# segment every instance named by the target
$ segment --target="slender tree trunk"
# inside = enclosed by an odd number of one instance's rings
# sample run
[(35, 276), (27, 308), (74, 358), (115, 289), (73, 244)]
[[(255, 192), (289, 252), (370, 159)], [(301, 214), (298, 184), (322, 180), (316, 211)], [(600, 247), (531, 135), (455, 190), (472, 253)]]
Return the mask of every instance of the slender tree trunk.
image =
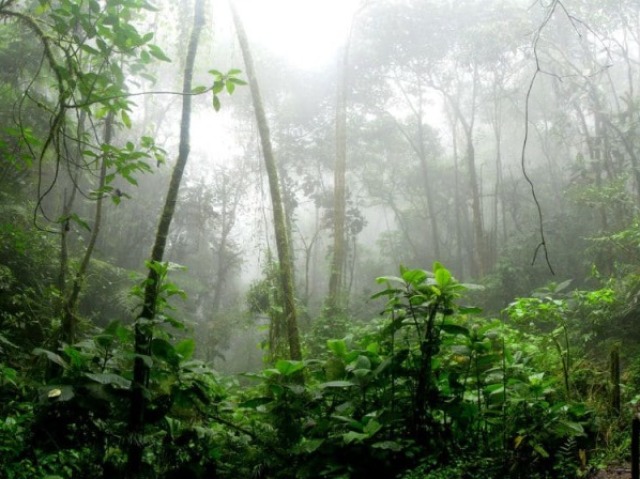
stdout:
[(422, 108), (422, 98), (420, 98), (419, 116), (417, 117), (418, 127), (418, 149), (417, 153), (420, 161), (423, 178), (423, 184), (427, 201), (428, 212), (430, 217), (431, 233), (433, 245), (434, 260), (441, 260), (440, 251), (439, 232), (435, 194), (435, 190), (431, 178), (431, 173), (427, 158), (427, 153), (425, 149), (425, 143), (424, 134), (425, 126), (423, 121)]
[(338, 63), (337, 82), (336, 127), (336, 153), (334, 171), (334, 201), (333, 230), (334, 236), (333, 253), (329, 281), (329, 288), (327, 300), (328, 315), (339, 314), (345, 307), (344, 276), (346, 265), (347, 246), (346, 227), (346, 176), (347, 150), (347, 99), (349, 54), (353, 25), (356, 16), (368, 5), (365, 0), (354, 14), (345, 41), (341, 57)]
[(475, 150), (471, 131), (466, 131), (467, 141), (467, 147), (466, 152), (467, 166), (469, 174), (469, 183), (472, 196), (473, 225), (474, 231), (474, 263), (475, 269), (474, 276), (478, 278), (482, 277), (486, 272), (486, 241), (483, 224), (482, 209), (477, 176), (475, 165)]
[(347, 138), (346, 127), (347, 105), (347, 90), (348, 80), (347, 75), (349, 42), (347, 40), (338, 68), (337, 100), (336, 115), (336, 153), (334, 171), (334, 194), (333, 203), (334, 207), (333, 222), (333, 254), (330, 273), (327, 306), (329, 315), (334, 315), (340, 312), (343, 306), (343, 279), (346, 255), (346, 239), (345, 235), (346, 213), (346, 144)]
[(456, 246), (456, 258), (458, 265), (458, 274), (463, 278), (465, 274), (465, 265), (466, 263), (463, 257), (463, 238), (461, 212), (463, 207), (460, 192), (459, 165), (457, 138), (457, 124), (455, 117), (450, 119), (452, 126), (452, 141), (453, 149), (454, 171), (454, 180), (455, 216)]
[[(501, 130), (502, 128), (500, 116), (498, 112), (500, 106), (496, 105), (495, 110), (496, 112), (494, 124), (494, 135), (496, 147), (496, 176), (494, 192), (493, 217), (494, 224), (492, 230), (493, 234), (492, 238), (492, 243), (490, 247), (491, 253), (491, 264), (496, 262), (498, 255), (498, 248), (500, 243), (505, 245), (506, 239), (506, 230), (504, 208), (503, 180), (502, 171), (502, 134)], [(502, 223), (502, 240), (499, 242), (499, 236), (500, 223)], [(503, 214), (500, 222), (500, 211)]]
[(290, 359), (298, 360), (302, 358), (294, 295), (293, 276), (293, 265), (284, 209), (275, 158), (272, 147), (269, 128), (256, 76), (252, 57), (245, 31), (234, 4), (230, 1), (231, 8), (238, 38), (242, 52), (252, 97), (270, 189), (273, 211), (275, 235), (279, 264), (279, 274), (283, 300), (283, 309), (285, 317)]
[(474, 63), (470, 113), (467, 118), (463, 113), (460, 106), (459, 94), (449, 92), (443, 87), (436, 84), (431, 79), (431, 86), (442, 93), (446, 102), (450, 105), (452, 112), (452, 117), (454, 128), (456, 120), (461, 124), (465, 137), (466, 143), (465, 154), (469, 178), (469, 189), (472, 201), (473, 227), (473, 261), (472, 276), (478, 278), (483, 276), (489, 267), (489, 263), (487, 259), (487, 241), (484, 230), (480, 190), (476, 168), (474, 140), (473, 136), (477, 103), (478, 73), (478, 65)]
[[(60, 264), (57, 282), (58, 290), (63, 298), (65, 295), (66, 291), (68, 268), (68, 234), (70, 230), (70, 222), (69, 217), (71, 213), (71, 207), (75, 197), (76, 188), (73, 188), (70, 196), (67, 196), (66, 188), (63, 195), (62, 215), (64, 219), (60, 226)], [(64, 310), (64, 305), (61, 301), (62, 310)], [(62, 331), (62, 337), (66, 336), (65, 335), (64, 331)]]
[[(102, 157), (100, 165), (100, 169), (97, 188), (98, 194), (96, 202), (93, 226), (89, 240), (82, 260), (74, 278), (69, 296), (66, 298), (63, 310), (62, 327), (62, 341), (72, 345), (75, 342), (77, 334), (77, 309), (79, 297), (84, 279), (98, 238), (102, 222), (103, 196), (102, 189), (105, 185), (107, 170), (106, 152)], [(107, 117), (105, 122), (104, 137), (104, 144), (108, 145), (112, 142), (113, 132), (113, 115), (111, 112)]]
[[(135, 355), (132, 386), (129, 425), (129, 445), (126, 478), (131, 479), (140, 477), (143, 460), (146, 399), (145, 390), (148, 385), (150, 367), (144, 362), (151, 354), (152, 327), (148, 323), (155, 317), (158, 295), (159, 277), (157, 269), (149, 268), (145, 287), (143, 308), (135, 323)], [(179, 153), (172, 175), (167, 195), (159, 223), (151, 256), (151, 263), (163, 262), (164, 254), (169, 230), (174, 213), (181, 181), (190, 151), (191, 95), (183, 95), (182, 113), (180, 131)], [(193, 26), (187, 52), (183, 82), (183, 93), (191, 93), (193, 72), (200, 33), (204, 24), (204, 0), (195, 0)]]

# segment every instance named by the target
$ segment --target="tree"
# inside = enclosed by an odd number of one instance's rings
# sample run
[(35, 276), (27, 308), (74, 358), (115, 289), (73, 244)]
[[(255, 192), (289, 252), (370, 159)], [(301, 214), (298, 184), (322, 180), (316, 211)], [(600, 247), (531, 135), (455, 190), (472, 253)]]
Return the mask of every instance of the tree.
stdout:
[(330, 272), (327, 305), (329, 315), (339, 314), (344, 306), (344, 294), (343, 285), (347, 251), (346, 236), (346, 205), (347, 199), (346, 176), (347, 154), (347, 105), (349, 81), (348, 75), (349, 65), (349, 51), (352, 35), (354, 21), (358, 13), (366, 7), (366, 1), (353, 16), (349, 30), (344, 43), (338, 64), (337, 87), (336, 118), (335, 124), (336, 132), (336, 147), (334, 171), (333, 226), (333, 252)]
[(293, 266), (289, 236), (275, 158), (272, 147), (268, 123), (259, 88), (249, 45), (243, 25), (234, 4), (230, 2), (237, 35), (243, 56), (253, 102), (269, 184), (272, 203), (276, 245), (278, 257), (280, 285), (282, 289), (282, 296), (290, 358), (297, 361), (302, 358), (294, 294)]
[(193, 72), (200, 34), (204, 24), (204, 0), (195, 0), (193, 24), (188, 46), (183, 79), (183, 96), (179, 151), (172, 175), (163, 210), (160, 219), (150, 260), (147, 278), (145, 284), (142, 310), (136, 320), (135, 326), (134, 363), (129, 424), (130, 441), (126, 476), (131, 479), (140, 477), (143, 462), (145, 415), (146, 404), (145, 389), (148, 384), (150, 367), (146, 361), (151, 354), (151, 343), (153, 335), (153, 327), (159, 298), (161, 277), (159, 264), (163, 261), (167, 239), (177, 200), (181, 181), (189, 155), (190, 147), (191, 99)]

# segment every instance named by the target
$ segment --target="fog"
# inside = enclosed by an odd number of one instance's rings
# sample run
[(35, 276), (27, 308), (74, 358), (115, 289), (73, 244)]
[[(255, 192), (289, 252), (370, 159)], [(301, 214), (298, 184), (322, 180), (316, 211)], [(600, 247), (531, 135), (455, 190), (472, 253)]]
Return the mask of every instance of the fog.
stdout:
[[(306, 335), (326, 310), (334, 248), (336, 159), (339, 151), (340, 79), (345, 78), (346, 143), (344, 253), (338, 289), (340, 309), (355, 322), (370, 322), (384, 306), (369, 297), (379, 289), (375, 277), (396, 274), (399, 265), (429, 269), (436, 260), (446, 265), (459, 280), (485, 286), (471, 297), (490, 313), (497, 313), (513, 299), (545, 285), (570, 279), (574, 287), (585, 287), (635, 258), (619, 234), (634, 223), (640, 194), (637, 92), (640, 88), (640, 5), (634, 1), (558, 1), (334, 0), (254, 0), (236, 2), (252, 53), (273, 147), (293, 258), (294, 287), (301, 331)], [(261, 341), (267, 341), (274, 275), (270, 269), (277, 258), (271, 196), (245, 63), (227, 1), (208, 1), (194, 69), (193, 92), (201, 85), (204, 93), (193, 95), (189, 157), (167, 243), (165, 260), (184, 267), (171, 273), (171, 279), (186, 292), (186, 299), (172, 300), (176, 312), (196, 335), (199, 355), (222, 369), (237, 371), (262, 365)], [(190, 2), (158, 1), (153, 11), (134, 19), (140, 32), (153, 32), (153, 41), (171, 61), (150, 61), (124, 67), (126, 91), (133, 94), (126, 116), (118, 115), (112, 143), (122, 146), (148, 135), (167, 153), (165, 161), (145, 160), (151, 166), (123, 173), (123, 167), (109, 166), (114, 176), (105, 205), (94, 257), (104, 268), (90, 270), (81, 306), (84, 315), (102, 326), (115, 317), (130, 321), (136, 306), (126, 292), (143, 276), (179, 147), (183, 74), (193, 8)], [(79, 170), (58, 163), (47, 153), (43, 158), (3, 163), (2, 189), (25, 205), (25, 219), (33, 213), (40, 228), (56, 230), (72, 212), (83, 221), (71, 221), (68, 241), (71, 257), (79, 258), (89, 241), (95, 200), (98, 164), (89, 162)], [(32, 132), (45, 131), (50, 122), (39, 119), (39, 102), (52, 101), (52, 73), (37, 70), (42, 54), (37, 45), (22, 44), (24, 64), (16, 65), (18, 51), (2, 53), (4, 86), (30, 92), (20, 100)], [(212, 92), (216, 75), (238, 69), (233, 91)], [(5, 122), (14, 123), (19, 107), (5, 100), (1, 113)], [(43, 144), (14, 140), (25, 156)], [(81, 190), (70, 211), (63, 211), (73, 188)], [(94, 129), (105, 116), (96, 110)]]

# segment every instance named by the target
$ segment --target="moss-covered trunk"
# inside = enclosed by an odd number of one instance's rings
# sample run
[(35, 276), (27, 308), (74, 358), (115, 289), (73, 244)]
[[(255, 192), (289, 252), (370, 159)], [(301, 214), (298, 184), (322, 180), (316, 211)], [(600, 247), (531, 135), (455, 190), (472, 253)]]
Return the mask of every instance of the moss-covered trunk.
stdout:
[(287, 341), (289, 346), (289, 358), (295, 360), (300, 360), (302, 357), (294, 296), (293, 275), (293, 266), (286, 221), (275, 158), (272, 147), (269, 128), (256, 76), (252, 57), (245, 31), (235, 6), (230, 2), (239, 43), (241, 48), (251, 92), (261, 143), (264, 160), (269, 183), (272, 203), (276, 244), (279, 264), (279, 277), (283, 300), (283, 309), (286, 320)]

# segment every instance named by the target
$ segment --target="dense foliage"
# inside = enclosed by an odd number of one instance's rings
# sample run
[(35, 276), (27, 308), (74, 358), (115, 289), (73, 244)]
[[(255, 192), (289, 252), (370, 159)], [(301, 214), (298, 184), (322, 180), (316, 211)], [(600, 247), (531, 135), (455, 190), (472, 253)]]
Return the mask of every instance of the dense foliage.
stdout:
[[(164, 310), (151, 346), (145, 457), (148, 477), (370, 477), (379, 473), (387, 477), (583, 477), (602, 461), (624, 458), (624, 417), (611, 404), (612, 383), (608, 379), (602, 358), (586, 356), (581, 342), (592, 342), (598, 321), (583, 322), (585, 315), (596, 318), (614, 309), (618, 294), (611, 288), (562, 296), (560, 287), (515, 301), (500, 319), (481, 318), (479, 308), (460, 306), (466, 290), (478, 286), (461, 284), (438, 262), (432, 271), (401, 269), (401, 275), (377, 278), (384, 289), (374, 296), (387, 299), (383, 315), (369, 324), (353, 325), (345, 338), (327, 340), (325, 352), (302, 362), (282, 359), (260, 372), (244, 374), (241, 382), (218, 374), (193, 357), (195, 344), (192, 339), (176, 340), (174, 332), (183, 325)], [(5, 477), (114, 477), (123, 466), (132, 360), (132, 329), (115, 322), (56, 352), (40, 348), (30, 352), (14, 344), (16, 329), (4, 323), (10, 337), (2, 335), (2, 432), (0, 445)], [(169, 283), (162, 283), (163, 298), (181, 292)], [(53, 378), (47, 370), (53, 364), (62, 371)], [(638, 374), (628, 375), (629, 387), (637, 383)]]
[[(639, 115), (640, 6), (632, 0), (523, 2), (411, 0), (363, 1), (353, 13), (335, 66), (301, 72), (252, 39), (251, 20), (243, 32), (244, 3), (238, 0), (233, 22), (224, 7), (212, 27), (223, 32), (215, 44), (207, 2), (148, 2), (144, 0), (0, 0), (0, 479), (132, 478), (586, 478), (605, 466), (629, 462), (630, 420), (640, 407), (640, 216)], [(247, 78), (235, 42), (220, 25), (238, 29)]]

